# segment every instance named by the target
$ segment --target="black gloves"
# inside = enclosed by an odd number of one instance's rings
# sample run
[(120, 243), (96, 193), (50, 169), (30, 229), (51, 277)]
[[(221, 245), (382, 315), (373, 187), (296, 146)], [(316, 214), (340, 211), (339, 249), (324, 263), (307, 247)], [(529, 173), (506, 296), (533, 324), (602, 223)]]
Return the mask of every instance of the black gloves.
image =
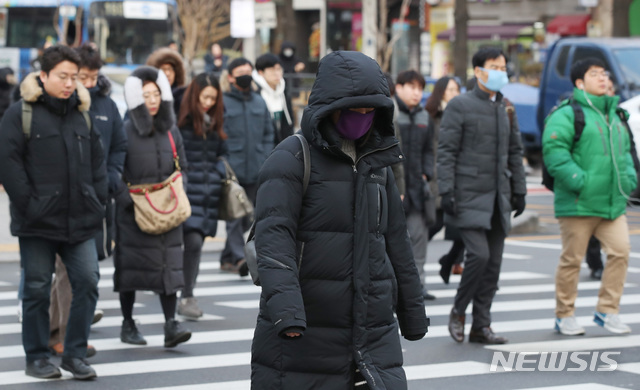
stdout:
[(525, 209), (526, 206), (525, 195), (518, 194), (514, 194), (511, 198), (511, 202), (512, 210), (516, 212), (513, 218), (517, 217), (522, 214)]
[(441, 205), (442, 210), (447, 214), (454, 216), (457, 214), (457, 209), (454, 196), (450, 193), (445, 193), (447, 194), (442, 194)]

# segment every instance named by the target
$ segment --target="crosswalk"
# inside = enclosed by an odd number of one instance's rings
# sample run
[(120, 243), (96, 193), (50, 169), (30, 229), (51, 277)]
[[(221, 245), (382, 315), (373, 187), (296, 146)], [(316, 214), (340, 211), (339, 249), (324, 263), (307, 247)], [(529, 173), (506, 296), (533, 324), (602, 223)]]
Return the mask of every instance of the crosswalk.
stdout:
[[(426, 270), (426, 284), (438, 300), (425, 303), (432, 325), (426, 338), (418, 342), (403, 342), (406, 372), (410, 389), (451, 388), (546, 390), (608, 390), (640, 387), (640, 269), (632, 264), (622, 300), (621, 319), (635, 330), (629, 336), (613, 336), (592, 322), (600, 282), (588, 280), (588, 270), (584, 270), (576, 303), (578, 321), (586, 330), (586, 336), (567, 338), (553, 332), (554, 275), (559, 249), (557, 241), (540, 242), (508, 241), (500, 286), (492, 308), (494, 331), (511, 339), (511, 343), (498, 346), (482, 346), (468, 343), (456, 344), (449, 337), (447, 322), (459, 276), (453, 274), (449, 285), (444, 285), (438, 275), (438, 265), (432, 263), (451, 245), (444, 241), (434, 241), (429, 246), (430, 255)], [(138, 293), (134, 316), (148, 342), (147, 347), (121, 343), (119, 337), (121, 320), (118, 297), (113, 291), (113, 269), (109, 260), (101, 263), (100, 300), (97, 306), (105, 311), (105, 317), (92, 327), (91, 343), (99, 352), (89, 360), (99, 375), (96, 384), (100, 389), (215, 390), (248, 390), (250, 386), (250, 352), (260, 292), (248, 279), (220, 272), (216, 253), (206, 253), (203, 259), (195, 295), (206, 314), (200, 321), (186, 323), (193, 331), (192, 340), (171, 350), (164, 349), (162, 327), (164, 320), (157, 297), (148, 293)], [(490, 370), (492, 354), (516, 352), (597, 351), (601, 350), (620, 351), (617, 371), (606, 374), (585, 373), (583, 377), (566, 371), (562, 377), (544, 373), (498, 372)], [(0, 389), (31, 389), (44, 381), (24, 375), (24, 353), (21, 343), (21, 326), (17, 321), (16, 289), (18, 280), (16, 263), (0, 263)], [(64, 388), (81, 388), (82, 384), (71, 380), (70, 374), (63, 371)], [(637, 252), (632, 258), (640, 257)]]

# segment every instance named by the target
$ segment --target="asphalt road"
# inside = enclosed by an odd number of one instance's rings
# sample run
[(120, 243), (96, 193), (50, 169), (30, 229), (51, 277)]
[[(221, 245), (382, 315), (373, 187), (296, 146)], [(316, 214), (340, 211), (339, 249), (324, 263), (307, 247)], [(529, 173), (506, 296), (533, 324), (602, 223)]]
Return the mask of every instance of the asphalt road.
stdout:
[[(459, 277), (453, 276), (450, 285), (444, 285), (438, 275), (437, 259), (448, 250), (450, 243), (437, 238), (430, 243), (427, 267), (427, 286), (437, 299), (424, 305), (433, 325), (424, 339), (416, 342), (403, 341), (405, 364), (410, 389), (544, 389), (583, 390), (640, 389), (640, 230), (640, 210), (629, 210), (632, 252), (621, 312), (622, 319), (633, 328), (633, 334), (625, 336), (614, 336), (591, 322), (600, 282), (590, 280), (588, 268), (582, 269), (576, 316), (587, 332), (586, 336), (572, 337), (562, 336), (554, 332), (554, 276), (560, 250), (557, 222), (553, 217), (552, 196), (531, 184), (527, 208), (539, 213), (540, 227), (536, 233), (509, 237), (506, 245), (499, 291), (494, 301), (492, 326), (496, 333), (509, 337), (510, 343), (497, 349), (469, 343), (456, 344), (447, 333), (446, 325)], [(0, 262), (0, 389), (212, 389), (249, 389), (251, 340), (257, 313), (259, 290), (249, 280), (219, 272), (218, 251), (205, 253), (195, 295), (206, 314), (203, 320), (186, 324), (195, 333), (190, 341), (170, 350), (163, 348), (162, 316), (158, 298), (151, 294), (139, 293), (134, 315), (149, 343), (146, 347), (130, 346), (119, 341), (121, 318), (117, 296), (112, 291), (112, 261), (101, 262), (100, 300), (97, 306), (105, 311), (105, 319), (93, 326), (90, 343), (98, 349), (98, 354), (89, 359), (99, 376), (96, 381), (85, 383), (74, 381), (67, 372), (62, 380), (42, 381), (24, 375), (24, 354), (20, 340), (21, 329), (16, 316), (17, 302), (18, 262)], [(538, 363), (547, 354), (523, 355), (518, 353), (531, 352), (578, 351), (583, 354), (571, 356), (559, 372), (542, 372)], [(495, 351), (505, 359), (521, 360), (520, 370), (505, 372), (501, 365), (495, 373), (490, 370)], [(617, 364), (614, 371), (596, 371), (612, 362), (601, 359), (604, 352)], [(570, 371), (582, 366), (572, 360), (583, 360), (586, 371)]]

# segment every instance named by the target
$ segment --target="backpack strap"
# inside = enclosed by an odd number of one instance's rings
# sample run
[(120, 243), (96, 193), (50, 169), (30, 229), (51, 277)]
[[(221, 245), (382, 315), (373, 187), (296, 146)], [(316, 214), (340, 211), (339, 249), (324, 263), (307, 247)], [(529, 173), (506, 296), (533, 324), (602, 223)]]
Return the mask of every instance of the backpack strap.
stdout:
[[(308, 142), (304, 136), (299, 132), (294, 134), (295, 137), (297, 137), (301, 144), (303, 156), (304, 171), (303, 178), (303, 197), (305, 196), (310, 178), (311, 165), (310, 154), (310, 150)], [(247, 242), (252, 241), (255, 237), (255, 219), (251, 226), (248, 237)]]
[[(33, 108), (31, 104), (22, 100), (22, 123), (23, 133), (28, 141), (31, 136), (31, 128), (32, 124)], [(81, 111), (82, 114), (87, 124), (89, 130), (92, 131), (92, 122), (88, 111)]]
[(32, 119), (33, 109), (31, 104), (22, 100), (22, 125), (23, 133), (28, 141), (31, 136), (31, 131)]
[(310, 159), (310, 151), (308, 142), (304, 136), (300, 132), (293, 135), (295, 135), (301, 143), (302, 147), (304, 168), (303, 185), (303, 198), (306, 192), (310, 178), (310, 172), (311, 168)]
[(569, 103), (573, 109), (574, 117), (574, 137), (573, 141), (575, 145), (580, 139), (586, 124), (585, 119), (584, 112), (581, 106), (574, 100), (570, 98)]

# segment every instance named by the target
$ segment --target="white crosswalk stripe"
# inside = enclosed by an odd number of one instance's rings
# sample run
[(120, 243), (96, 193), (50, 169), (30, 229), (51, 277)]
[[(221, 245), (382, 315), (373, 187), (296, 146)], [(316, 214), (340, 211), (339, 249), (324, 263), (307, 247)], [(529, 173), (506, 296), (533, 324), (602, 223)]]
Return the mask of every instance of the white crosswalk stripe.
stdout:
[[(149, 345), (139, 346), (121, 343), (119, 336), (122, 321), (118, 296), (113, 291), (113, 267), (101, 263), (100, 300), (97, 307), (105, 311), (104, 319), (93, 326), (90, 342), (98, 351), (98, 355), (89, 360), (99, 375), (99, 388), (123, 388), (153, 390), (250, 390), (250, 351), (259, 301), (260, 288), (253, 285), (248, 278), (240, 279), (237, 275), (220, 273), (218, 261), (206, 261), (201, 264), (197, 287), (194, 293), (206, 314), (197, 322), (184, 322), (193, 332), (192, 339), (172, 350), (164, 350), (163, 317), (157, 295), (139, 293), (133, 316)], [(452, 275), (449, 285), (444, 286), (438, 274), (439, 264), (426, 264), (426, 284), (438, 300), (426, 302), (425, 309), (432, 323), (426, 338), (416, 343), (403, 343), (403, 347), (418, 345), (426, 351), (421, 355), (407, 351), (404, 367), (411, 390), (429, 388), (431, 381), (465, 377), (486, 381), (497, 376), (506, 380), (515, 374), (490, 371), (492, 353), (615, 350), (640, 349), (640, 337), (634, 333), (626, 336), (613, 336), (595, 324), (591, 313), (596, 305), (600, 282), (585, 280), (580, 282), (576, 305), (578, 322), (586, 328), (586, 336), (564, 338), (553, 331), (555, 300), (554, 270), (525, 266), (537, 259), (529, 253), (534, 246), (557, 258), (559, 244), (509, 241), (505, 261), (526, 265), (502, 271), (500, 288), (492, 306), (494, 331), (519, 341), (497, 346), (457, 345), (450, 338), (447, 326), (448, 317), (460, 276)], [(24, 375), (24, 352), (20, 338), (21, 326), (16, 320), (17, 304), (14, 278), (3, 279), (0, 273), (0, 388), (25, 389), (43, 381)], [(622, 301), (621, 321), (640, 331), (640, 289), (637, 274), (640, 268), (631, 266), (628, 273), (636, 276), (625, 284), (626, 291)], [(515, 390), (617, 390), (621, 382), (607, 384), (589, 377), (582, 383), (568, 384), (550, 379), (527, 386), (527, 382), (509, 382)], [(442, 360), (428, 353), (435, 346), (484, 351), (485, 358), (475, 356), (454, 361)], [(640, 355), (619, 363), (617, 370), (621, 375), (632, 375), (635, 379), (628, 383), (640, 383)], [(70, 373), (63, 371), (62, 382), (71, 379)], [(470, 330), (471, 323), (466, 323), (466, 335)], [(466, 315), (471, 318), (471, 304)], [(148, 378), (162, 378), (152, 382)]]

